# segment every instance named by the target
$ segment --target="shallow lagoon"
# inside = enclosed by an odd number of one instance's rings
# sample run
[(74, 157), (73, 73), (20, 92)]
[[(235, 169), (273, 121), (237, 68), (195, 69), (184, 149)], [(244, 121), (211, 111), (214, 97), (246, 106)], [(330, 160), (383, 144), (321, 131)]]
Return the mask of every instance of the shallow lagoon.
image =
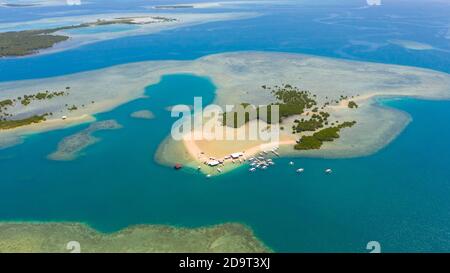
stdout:
[(120, 32), (134, 30), (139, 28), (139, 26), (130, 24), (115, 24), (111, 25), (102, 25), (85, 27), (67, 30), (63, 32), (70, 35), (89, 35), (103, 33)]
[[(289, 159), (276, 159), (276, 166), (266, 171), (251, 173), (244, 167), (232, 173), (210, 179), (189, 170), (179, 171), (158, 165), (153, 158), (158, 145), (170, 131), (173, 120), (165, 107), (179, 103), (190, 104), (194, 95), (203, 96), (205, 105), (214, 99), (214, 87), (208, 79), (187, 75), (171, 75), (163, 78), (162, 82), (147, 89), (148, 98), (139, 99), (97, 116), (100, 121), (113, 118), (123, 125), (123, 129), (94, 133), (103, 140), (84, 150), (84, 155), (71, 162), (56, 162), (45, 159), (63, 137), (83, 129), (86, 125), (32, 136), (22, 145), (0, 151), (2, 179), (0, 185), (0, 218), (7, 220), (19, 220), (82, 221), (104, 231), (113, 231), (132, 224), (151, 223), (187, 226), (201, 226), (233, 221), (241, 222), (250, 225), (262, 240), (277, 251), (364, 251), (367, 241), (379, 240), (384, 251), (448, 251), (450, 218), (448, 217), (450, 186), (450, 171), (445, 163), (450, 161), (450, 144), (436, 141), (436, 135), (444, 140), (450, 138), (450, 129), (446, 126), (450, 115), (450, 101), (389, 100), (382, 103), (409, 112), (415, 121), (389, 146), (375, 155), (362, 158), (333, 160), (299, 158), (295, 160), (296, 166), (305, 168), (305, 173), (299, 175), (288, 165)], [(156, 114), (154, 120), (143, 120), (130, 117), (131, 112), (147, 108)], [(324, 175), (324, 168), (333, 168), (333, 175)]]
[[(192, 95), (202, 95), (206, 104), (213, 100), (214, 87), (208, 80), (184, 75), (166, 77), (162, 83), (147, 89), (148, 99), (139, 99), (97, 116), (99, 120), (115, 119), (125, 127), (117, 131), (96, 133), (102, 140), (84, 151), (85, 155), (72, 162), (56, 162), (46, 159), (62, 138), (84, 129), (87, 125), (30, 136), (24, 144), (0, 151), (0, 220), (68, 221), (85, 222), (103, 231), (113, 231), (132, 224), (149, 223), (197, 226), (236, 221), (250, 225), (262, 240), (277, 251), (365, 251), (366, 242), (378, 239), (384, 251), (449, 251), (450, 171), (447, 165), (450, 160), (449, 127), (450, 101), (389, 100), (382, 103), (409, 112), (414, 120), (395, 141), (377, 154), (363, 158), (334, 160), (298, 158), (295, 165), (306, 169), (300, 177), (288, 165), (289, 159), (278, 159), (275, 167), (263, 172), (250, 173), (244, 168), (223, 176), (208, 180), (191, 172), (177, 172), (155, 163), (153, 157), (159, 143), (170, 131), (171, 118), (165, 108), (176, 103), (192, 104)], [(334, 57), (417, 66), (448, 72), (448, 53), (440, 51), (409, 51), (403, 48), (384, 44), (390, 39), (403, 39), (428, 43), (438, 48), (448, 48), (448, 39), (442, 38), (448, 28), (448, 8), (411, 3), (407, 9), (395, 5), (385, 5), (379, 9), (357, 9), (362, 1), (348, 1), (348, 4), (329, 6), (311, 5), (306, 8), (279, 7), (263, 17), (233, 22), (219, 22), (162, 32), (157, 34), (112, 40), (52, 54), (25, 58), (4, 59), (0, 61), (0, 81), (45, 77), (95, 69), (128, 62), (158, 59), (191, 59), (217, 52), (243, 50), (263, 50), (297, 52)], [(130, 113), (147, 108), (157, 117), (151, 120), (133, 119)], [(334, 168), (333, 176), (323, 175), (324, 168)], [(97, 3), (87, 8), (106, 8)], [(394, 18), (411, 19), (407, 24)], [(21, 17), (29, 19), (25, 8)], [(429, 14), (437, 15), (430, 24)], [(392, 26), (396, 26), (396, 31), (385, 31)], [(17, 13), (10, 20), (18, 20)], [(440, 37), (435, 31), (444, 31)]]

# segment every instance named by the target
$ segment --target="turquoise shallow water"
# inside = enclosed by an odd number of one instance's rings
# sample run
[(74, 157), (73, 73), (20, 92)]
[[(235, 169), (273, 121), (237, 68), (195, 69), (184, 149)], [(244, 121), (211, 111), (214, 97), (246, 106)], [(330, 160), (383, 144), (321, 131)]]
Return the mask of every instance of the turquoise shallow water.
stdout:
[[(186, 171), (177, 172), (155, 163), (153, 157), (158, 145), (169, 132), (173, 120), (164, 108), (177, 103), (192, 104), (194, 96), (202, 96), (205, 105), (213, 101), (215, 87), (208, 79), (185, 75), (169, 75), (158, 84), (147, 88), (148, 99), (139, 99), (97, 116), (98, 120), (115, 119), (123, 125), (123, 129), (94, 133), (102, 141), (84, 150), (84, 155), (72, 162), (55, 162), (46, 159), (62, 138), (85, 128), (87, 124), (28, 137), (24, 144), (0, 151), (0, 220), (73, 221), (85, 222), (107, 233), (134, 224), (147, 223), (198, 226), (234, 221), (248, 224), (264, 242), (277, 251), (365, 251), (367, 241), (379, 240), (383, 251), (449, 251), (450, 231), (450, 171), (447, 165), (450, 160), (449, 127), (450, 101), (384, 100), (382, 104), (409, 112), (414, 120), (399, 137), (386, 148), (371, 156), (361, 158), (334, 160), (298, 158), (295, 165), (307, 169), (300, 177), (288, 166), (289, 159), (277, 159), (277, 166), (264, 172), (248, 173), (246, 168), (210, 180)], [(213, 53), (241, 50), (281, 51), (422, 67), (449, 72), (449, 53), (445, 51), (412, 51), (385, 42), (390, 39), (403, 39), (428, 43), (445, 50), (450, 49), (445, 35), (448, 28), (448, 6), (409, 1), (407, 5), (390, 3), (376, 9), (359, 9), (362, 1), (350, 0), (318, 5), (312, 0), (305, 6), (265, 6), (258, 9), (264, 16), (241, 21), (212, 23), (167, 31), (156, 34), (111, 40), (56, 53), (26, 58), (9, 58), (0, 60), (0, 81), (45, 77), (89, 70), (135, 61), (166, 59), (192, 59)], [(105, 10), (107, 5), (109, 11), (136, 11), (147, 1), (137, 1), (134, 7), (116, 2), (110, 5), (93, 0), (94, 5), (78, 8), (88, 14)], [(0, 20), (39, 19), (58, 9), (54, 8), (15, 11), (14, 17), (0, 8)], [(148, 109), (156, 114), (153, 120), (134, 119), (129, 116), (133, 111)], [(323, 175), (324, 168), (334, 168), (334, 175)]]
[(134, 30), (140, 27), (136, 26), (138, 25), (126, 24), (116, 24), (112, 25), (105, 25), (86, 27), (71, 29), (63, 32), (69, 34), (84, 35), (97, 34), (101, 33), (114, 32), (120, 32)]
[[(189, 75), (171, 75), (163, 78), (159, 84), (148, 87), (146, 93), (151, 98), (139, 99), (97, 116), (99, 120), (114, 118), (123, 125), (123, 129), (95, 133), (102, 141), (86, 149), (83, 156), (72, 162), (55, 162), (46, 159), (46, 155), (52, 152), (62, 137), (83, 129), (86, 125), (32, 136), (22, 145), (0, 151), (2, 181), (0, 185), (0, 219), (21, 220), (82, 221), (106, 232), (114, 231), (132, 224), (151, 223), (187, 226), (201, 226), (233, 221), (244, 223), (252, 227), (260, 238), (276, 251), (365, 251), (365, 244), (373, 239), (381, 242), (384, 251), (448, 251), (450, 226), (450, 171), (447, 165), (450, 159), (450, 144), (444, 140), (450, 138), (450, 130), (447, 125), (450, 114), (450, 102), (407, 100), (383, 100), (383, 104), (406, 111), (412, 115), (414, 121), (390, 146), (374, 155), (363, 158), (332, 160), (299, 158), (295, 160), (297, 166), (305, 168), (306, 172), (300, 176), (288, 165), (289, 159), (276, 159), (276, 166), (264, 172), (249, 173), (246, 168), (210, 180), (191, 171), (178, 171), (155, 164), (153, 157), (158, 145), (170, 131), (173, 120), (165, 107), (179, 103), (192, 104), (192, 96), (203, 96), (205, 105), (214, 99), (214, 85), (207, 79)], [(156, 118), (152, 120), (133, 119), (129, 115), (135, 110), (149, 109), (155, 113)], [(323, 174), (324, 168), (334, 168), (333, 176)]]

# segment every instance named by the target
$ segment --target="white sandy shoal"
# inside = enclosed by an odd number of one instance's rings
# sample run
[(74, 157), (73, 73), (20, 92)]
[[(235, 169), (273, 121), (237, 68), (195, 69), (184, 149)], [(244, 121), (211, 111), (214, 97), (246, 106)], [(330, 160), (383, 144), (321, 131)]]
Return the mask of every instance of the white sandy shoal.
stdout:
[[(146, 35), (177, 28), (219, 21), (240, 20), (259, 16), (259, 14), (254, 12), (223, 12), (221, 13), (205, 13), (201, 14), (187, 13), (123, 13), (101, 14), (48, 18), (30, 21), (9, 23), (4, 23), (0, 24), (0, 32), (15, 31), (29, 29), (45, 29), (63, 26), (79, 25), (85, 23), (93, 23), (99, 20), (107, 21), (119, 18), (126, 18), (133, 19), (135, 28), (123, 31), (113, 32), (102, 32), (87, 34), (78, 34), (63, 30), (55, 32), (55, 34), (70, 36), (69, 40), (55, 44), (53, 47), (39, 51), (36, 55), (53, 53), (97, 42), (131, 36)], [(164, 21), (156, 20), (151, 17), (163, 17), (176, 20), (174, 21)], [(26, 56), (19, 58), (26, 58)]]
[[(76, 105), (93, 100), (97, 102), (68, 115), (73, 116), (102, 112), (143, 95), (145, 87), (158, 81), (163, 74), (189, 73), (209, 77), (217, 87), (215, 103), (221, 105), (245, 102), (256, 104), (266, 104), (274, 101), (273, 96), (267, 91), (262, 90), (261, 85), (271, 86), (286, 83), (311, 91), (318, 96), (319, 105), (331, 98), (338, 99), (340, 95), (351, 97), (359, 104), (359, 109), (349, 109), (338, 104), (327, 109), (331, 115), (330, 120), (351, 121), (356, 119), (357, 125), (352, 128), (342, 130), (340, 139), (331, 143), (326, 143), (320, 151), (301, 152), (293, 151), (290, 146), (282, 148), (283, 154), (300, 156), (342, 157), (370, 154), (382, 148), (395, 138), (410, 121), (409, 115), (400, 111), (380, 106), (374, 103), (376, 97), (383, 96), (406, 97), (416, 97), (430, 99), (450, 99), (450, 74), (425, 69), (392, 65), (348, 61), (297, 54), (254, 52), (235, 52), (208, 56), (192, 61), (162, 61), (135, 63), (94, 71), (46, 79), (5, 83), (0, 83), (0, 98), (26, 93), (38, 89), (50, 89), (68, 85), (72, 87), (71, 94), (66, 99)], [(157, 155), (157, 159), (167, 164), (181, 161), (196, 164), (192, 146), (173, 141), (167, 138)], [(203, 153), (213, 155), (218, 148), (214, 148), (214, 143), (205, 146), (200, 142), (194, 143), (202, 149), (208, 149)], [(58, 108), (58, 104), (50, 101), (44, 105), (34, 105), (36, 111), (39, 107), (48, 108)], [(169, 155), (177, 153), (160, 152), (170, 150), (180, 151), (174, 158)], [(248, 151), (255, 147), (254, 143), (250, 146), (240, 145), (239, 149), (245, 146)], [(231, 143), (228, 150), (232, 151), (235, 144)], [(217, 146), (229, 147), (218, 141)], [(25, 113), (30, 110), (26, 108), (18, 112)], [(289, 130), (290, 123), (284, 126)]]

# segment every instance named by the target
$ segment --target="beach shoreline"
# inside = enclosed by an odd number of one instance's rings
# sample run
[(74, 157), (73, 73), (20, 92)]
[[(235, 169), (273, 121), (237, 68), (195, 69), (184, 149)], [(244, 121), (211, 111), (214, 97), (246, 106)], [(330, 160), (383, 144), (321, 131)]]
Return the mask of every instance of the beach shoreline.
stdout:
[[(40, 49), (33, 53), (22, 56), (2, 56), (0, 58), (5, 59), (24, 58), (54, 53), (80, 47), (86, 45), (103, 41), (127, 37), (155, 34), (162, 31), (191, 26), (207, 23), (221, 21), (241, 20), (255, 17), (261, 15), (253, 12), (224, 12), (222, 13), (210, 13), (206, 14), (186, 13), (124, 13), (102, 14), (62, 17), (42, 19), (31, 21), (12, 23), (6, 23), (0, 24), (0, 33), (13, 31), (32, 30), (51, 30), (58, 27), (64, 27), (78, 25), (89, 24), (102, 26), (98, 21), (112, 21), (120, 19), (128, 19), (132, 21), (135, 28), (124, 31), (118, 31), (91, 33), (72, 33), (71, 30), (58, 30), (49, 34), (67, 36), (67, 40), (59, 42), (48, 48)], [(166, 21), (152, 23), (148, 23), (143, 18), (160, 18), (171, 19)], [(84, 29), (88, 27), (81, 27), (78, 29)], [(48, 25), (54, 26), (49, 28)], [(95, 29), (95, 26), (90, 27)]]
[[(273, 103), (273, 96), (268, 92), (261, 91), (261, 86), (288, 83), (317, 94), (317, 101), (321, 104), (330, 99), (338, 99), (341, 95), (347, 98), (327, 106), (332, 120), (349, 121), (356, 120), (357, 124), (352, 128), (343, 130), (339, 139), (330, 143), (325, 143), (322, 149), (314, 151), (289, 151), (289, 145), (299, 138), (292, 138), (288, 132), (283, 133), (280, 153), (284, 156), (347, 157), (366, 155), (385, 147), (410, 121), (410, 117), (405, 113), (392, 109), (378, 106), (376, 100), (380, 97), (408, 97), (437, 100), (450, 98), (450, 76), (446, 73), (412, 67), (350, 61), (290, 53), (256, 52), (251, 51), (210, 55), (191, 61), (151, 61), (127, 64), (91, 71), (51, 78), (0, 83), (0, 99), (25, 94), (31, 90), (42, 89), (56, 89), (66, 86), (71, 86), (70, 93), (64, 100), (77, 105), (86, 104), (86, 108), (65, 112), (59, 108), (58, 101), (46, 101), (44, 105), (31, 105), (29, 110), (21, 107), (16, 114), (23, 114), (29, 111), (50, 108), (62, 111), (61, 115), (67, 115), (69, 121), (54, 122), (50, 129), (64, 128), (68, 122), (82, 115), (92, 116), (99, 112), (103, 112), (143, 96), (147, 87), (159, 82), (162, 76), (172, 74), (189, 74), (208, 77), (217, 88), (214, 103), (220, 106), (238, 104), (243, 102), (259, 105)], [(165, 165), (180, 163), (196, 168), (200, 162), (196, 156), (199, 150), (212, 157), (222, 157), (226, 154), (242, 151), (249, 151), (253, 154), (257, 153), (259, 143), (248, 144), (232, 144), (217, 148), (224, 143), (218, 142), (215, 148), (213, 143), (183, 142), (175, 144), (169, 138), (162, 146), (171, 145), (178, 148), (163, 148), (184, 153), (182, 157), (172, 157), (159, 149), (154, 159)], [(41, 131), (49, 121), (47, 121), (17, 129), (19, 134)], [(349, 100), (354, 100), (360, 106), (355, 109), (347, 108)], [(286, 126), (297, 117), (286, 119)], [(6, 135), (9, 131), (0, 131), (0, 135)], [(240, 101), (244, 94), (246, 101)], [(324, 77), (333, 81), (323, 81)], [(88, 119), (79, 119), (84, 123)], [(226, 167), (222, 173), (228, 172)], [(92, 84), (94, 77), (96, 84)], [(88, 103), (95, 100), (95, 104)], [(301, 79), (296, 75), (302, 75)]]

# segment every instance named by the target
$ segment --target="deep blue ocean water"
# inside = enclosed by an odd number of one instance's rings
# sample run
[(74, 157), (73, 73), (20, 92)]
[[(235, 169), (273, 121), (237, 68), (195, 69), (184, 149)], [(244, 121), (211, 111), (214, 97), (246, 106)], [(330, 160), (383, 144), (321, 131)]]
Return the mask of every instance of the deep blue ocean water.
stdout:
[[(150, 99), (140, 99), (125, 104), (109, 112), (96, 115), (99, 120), (115, 119), (123, 125), (123, 129), (94, 133), (101, 141), (86, 149), (83, 156), (71, 162), (47, 161), (46, 156), (55, 150), (58, 142), (64, 137), (84, 129), (88, 124), (31, 136), (23, 144), (0, 151), (0, 220), (81, 221), (107, 233), (130, 225), (143, 223), (199, 226), (235, 221), (249, 225), (264, 242), (277, 251), (364, 251), (368, 241), (380, 241), (383, 251), (450, 251), (450, 168), (450, 152), (449, 101), (425, 101), (409, 99), (381, 101), (384, 105), (408, 112), (414, 120), (400, 136), (384, 149), (373, 155), (360, 158), (334, 160), (299, 158), (294, 161), (307, 171), (299, 177), (288, 164), (291, 159), (276, 159), (277, 166), (264, 172), (248, 173), (246, 168), (210, 180), (189, 171), (177, 172), (154, 163), (154, 154), (158, 145), (169, 133), (173, 121), (164, 107), (180, 103), (191, 104), (193, 96), (202, 96), (205, 104), (213, 102), (215, 87), (208, 79), (189, 75), (168, 75), (159, 83), (146, 89)], [(287, 51), (350, 59), (417, 66), (448, 72), (450, 60), (448, 39), (443, 38), (446, 6), (417, 3), (409, 5), (398, 4), (386, 5), (378, 9), (353, 9), (363, 5), (363, 1), (348, 1), (344, 4), (326, 0), (324, 4), (293, 7), (282, 5), (260, 7), (261, 17), (232, 22), (218, 22), (166, 31), (152, 35), (123, 38), (89, 45), (53, 54), (0, 60), (0, 81), (44, 77), (89, 70), (134, 61), (161, 59), (191, 59), (218, 52), (244, 50)], [(388, 39), (414, 40), (430, 44), (444, 50), (422, 51), (409, 50), (393, 45), (384, 45)], [(131, 119), (130, 113), (147, 108), (156, 114), (154, 120)], [(80, 8), (85, 14), (106, 8), (98, 0), (93, 6)], [(109, 11), (125, 9), (124, 5), (115, 0)], [(32, 13), (38, 18), (57, 8)], [(324, 168), (334, 168), (333, 176), (323, 175)], [(24, 19), (30, 17), (23, 11), (18, 12)], [(143, 2), (136, 1), (135, 11)], [(403, 19), (389, 19), (394, 15)]]

